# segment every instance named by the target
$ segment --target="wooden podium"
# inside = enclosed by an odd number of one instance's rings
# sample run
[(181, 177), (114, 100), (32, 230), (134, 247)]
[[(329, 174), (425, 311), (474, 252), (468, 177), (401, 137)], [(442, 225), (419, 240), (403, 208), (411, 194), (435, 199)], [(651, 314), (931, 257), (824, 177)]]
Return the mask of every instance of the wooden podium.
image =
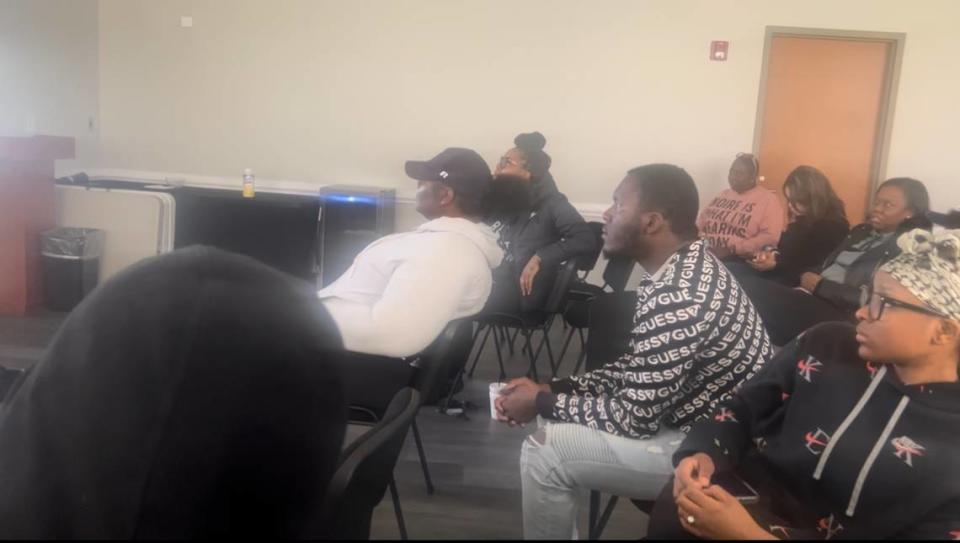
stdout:
[(75, 158), (75, 143), (73, 138), (46, 136), (27, 137), (0, 137), (0, 314), (22, 316), (41, 301), (40, 232), (55, 226), (55, 206), (54, 160)]

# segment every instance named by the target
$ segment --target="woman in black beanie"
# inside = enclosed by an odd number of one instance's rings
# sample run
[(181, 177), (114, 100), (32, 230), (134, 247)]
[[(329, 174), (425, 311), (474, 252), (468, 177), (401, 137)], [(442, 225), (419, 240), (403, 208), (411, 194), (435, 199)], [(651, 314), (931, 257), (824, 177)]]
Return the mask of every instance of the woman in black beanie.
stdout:
[(540, 132), (519, 134), (514, 140), (514, 147), (505, 153), (497, 165), (491, 192), (491, 202), (502, 202), (491, 207), (490, 223), (500, 237), (500, 244), (505, 253), (504, 263), (494, 272), (494, 285), (484, 313), (495, 312), (517, 314), (541, 309), (547, 301), (559, 264), (572, 258), (596, 254), (598, 241), (580, 214), (558, 190), (550, 171), (551, 157), (543, 151), (547, 140)]

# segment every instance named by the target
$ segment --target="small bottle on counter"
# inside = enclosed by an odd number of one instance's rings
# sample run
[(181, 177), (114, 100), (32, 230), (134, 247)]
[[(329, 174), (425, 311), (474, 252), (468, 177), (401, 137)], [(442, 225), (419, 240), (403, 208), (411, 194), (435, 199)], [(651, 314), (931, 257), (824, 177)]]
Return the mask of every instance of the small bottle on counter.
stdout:
[(252, 198), (255, 196), (254, 177), (253, 169), (247, 168), (243, 172), (243, 177), (242, 192), (244, 198)]

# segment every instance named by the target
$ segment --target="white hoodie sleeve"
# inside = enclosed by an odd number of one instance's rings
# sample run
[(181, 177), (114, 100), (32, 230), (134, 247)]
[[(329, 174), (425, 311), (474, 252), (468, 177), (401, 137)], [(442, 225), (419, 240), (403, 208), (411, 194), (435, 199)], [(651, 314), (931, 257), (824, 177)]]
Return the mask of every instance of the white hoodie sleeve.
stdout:
[[(478, 275), (472, 268), (477, 257), (451, 247), (443, 259), (416, 258), (405, 261), (395, 269), (381, 297), (371, 305), (333, 298), (324, 301), (340, 330), (344, 345), (347, 350), (393, 357), (407, 357), (421, 352), (441, 333), (444, 327), (456, 314), (463, 300), (477, 289)], [(482, 271), (490, 273), (485, 263)], [(489, 283), (486, 287), (489, 294)]]

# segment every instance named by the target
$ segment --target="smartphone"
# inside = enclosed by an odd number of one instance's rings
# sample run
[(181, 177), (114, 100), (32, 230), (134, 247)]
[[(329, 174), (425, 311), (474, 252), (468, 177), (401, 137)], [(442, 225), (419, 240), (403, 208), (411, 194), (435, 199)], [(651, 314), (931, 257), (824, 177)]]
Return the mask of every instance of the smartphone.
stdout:
[(736, 498), (741, 504), (753, 504), (759, 502), (759, 494), (754, 488), (745, 481), (733, 473), (723, 473), (715, 474), (711, 479), (711, 484), (715, 484), (720, 486), (725, 490)]

